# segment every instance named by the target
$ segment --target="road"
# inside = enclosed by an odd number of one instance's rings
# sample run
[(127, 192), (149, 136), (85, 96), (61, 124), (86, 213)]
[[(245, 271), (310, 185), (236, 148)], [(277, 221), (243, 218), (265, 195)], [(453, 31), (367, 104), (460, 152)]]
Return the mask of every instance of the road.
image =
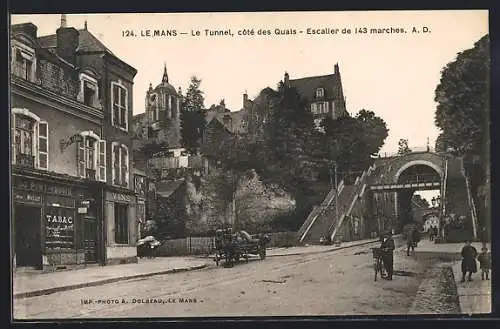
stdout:
[(228, 268), (210, 266), (202, 270), (158, 276), (57, 293), (36, 297), (14, 300), (14, 318), (21, 319), (102, 318), (221, 316), (290, 316), (406, 314), (410, 307), (428, 263), (407, 256), (399, 248), (395, 253), (395, 276), (393, 281), (373, 280), (373, 264), (370, 248), (376, 245), (364, 245), (321, 254), (267, 258), (263, 261), (255, 260)]

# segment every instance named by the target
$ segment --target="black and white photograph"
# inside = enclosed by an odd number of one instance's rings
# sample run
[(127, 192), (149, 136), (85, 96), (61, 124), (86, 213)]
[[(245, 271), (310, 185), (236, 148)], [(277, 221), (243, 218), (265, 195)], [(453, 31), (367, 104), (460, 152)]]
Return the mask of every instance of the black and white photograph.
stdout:
[(491, 284), (490, 107), (490, 46), (488, 10), (431, 10), (423, 11), (351, 11), (59, 14), (10, 14), (10, 154), (11, 182), (10, 237), (12, 285), (12, 321), (131, 319), (352, 316), (466, 315), (491, 314)]

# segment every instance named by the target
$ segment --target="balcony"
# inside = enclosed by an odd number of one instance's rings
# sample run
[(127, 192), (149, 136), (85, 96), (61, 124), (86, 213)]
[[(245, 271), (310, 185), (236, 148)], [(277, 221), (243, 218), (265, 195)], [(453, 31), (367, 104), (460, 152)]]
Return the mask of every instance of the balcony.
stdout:
[(34, 168), (35, 162), (35, 157), (31, 155), (21, 153), (17, 153), (19, 154), (16, 154), (16, 164), (20, 166), (32, 168)]
[(87, 168), (86, 167), (85, 172), (86, 176), (85, 177), (89, 180), (94, 180), (95, 182), (96, 178), (96, 170)]

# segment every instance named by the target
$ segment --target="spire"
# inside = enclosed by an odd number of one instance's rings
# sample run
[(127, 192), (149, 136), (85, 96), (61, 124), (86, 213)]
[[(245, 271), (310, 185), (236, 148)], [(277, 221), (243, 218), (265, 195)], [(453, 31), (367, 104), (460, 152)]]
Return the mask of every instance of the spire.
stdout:
[(60, 27), (63, 28), (67, 27), (67, 23), (66, 14), (61, 14), (61, 18)]
[(164, 69), (162, 81), (163, 84), (167, 84), (168, 82), (168, 77), (166, 63), (165, 61), (164, 65)]

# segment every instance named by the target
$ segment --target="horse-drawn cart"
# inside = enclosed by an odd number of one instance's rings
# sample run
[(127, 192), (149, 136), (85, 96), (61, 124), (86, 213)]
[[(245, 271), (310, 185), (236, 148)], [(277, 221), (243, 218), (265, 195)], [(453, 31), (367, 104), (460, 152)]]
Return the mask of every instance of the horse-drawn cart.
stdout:
[(266, 245), (269, 241), (269, 237), (266, 235), (261, 235), (256, 237), (252, 236), (245, 231), (239, 231), (233, 234), (231, 228), (227, 228), (225, 229), (219, 229), (216, 231), (215, 242), (215, 253), (214, 260), (217, 266), (219, 265), (221, 260), (224, 260), (226, 266), (232, 266), (244, 259), (247, 263), (250, 255), (258, 255), (262, 261), (266, 256)]

